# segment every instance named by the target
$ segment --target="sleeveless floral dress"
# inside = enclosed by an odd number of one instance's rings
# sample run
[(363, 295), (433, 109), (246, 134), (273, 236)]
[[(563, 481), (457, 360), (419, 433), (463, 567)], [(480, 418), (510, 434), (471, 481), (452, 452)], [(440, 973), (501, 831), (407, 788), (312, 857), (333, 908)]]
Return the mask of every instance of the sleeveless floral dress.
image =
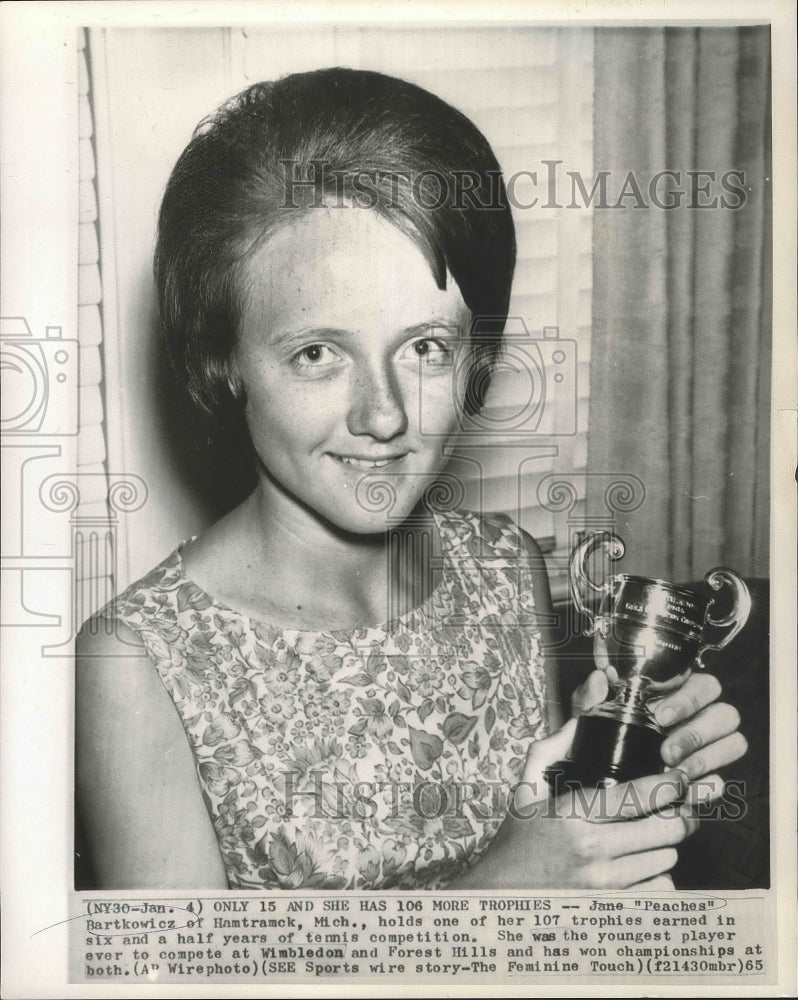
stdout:
[(130, 627), (143, 643), (175, 705), (193, 751), (199, 781), (232, 888), (320, 889), (441, 888), (481, 856), (504, 818), (507, 789), (518, 780), (529, 742), (547, 734), (542, 650), (525, 547), (514, 524), (505, 516), (449, 512), (435, 515), (443, 548), (430, 596), (422, 605), (382, 626), (323, 632), (278, 628), (251, 619), (217, 602), (186, 577), (179, 549), (113, 601), (101, 613)]

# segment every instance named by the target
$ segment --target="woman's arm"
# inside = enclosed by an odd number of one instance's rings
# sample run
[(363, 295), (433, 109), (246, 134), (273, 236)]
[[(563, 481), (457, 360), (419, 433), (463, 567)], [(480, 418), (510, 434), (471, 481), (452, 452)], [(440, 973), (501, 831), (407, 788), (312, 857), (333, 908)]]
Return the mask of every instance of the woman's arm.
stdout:
[(82, 633), (78, 640), (76, 676), (76, 798), (100, 889), (182, 888), (227, 889), (227, 880), (211, 822), (204, 805), (190, 747), (170, 697), (139, 641), (126, 626), (116, 623), (116, 635)]

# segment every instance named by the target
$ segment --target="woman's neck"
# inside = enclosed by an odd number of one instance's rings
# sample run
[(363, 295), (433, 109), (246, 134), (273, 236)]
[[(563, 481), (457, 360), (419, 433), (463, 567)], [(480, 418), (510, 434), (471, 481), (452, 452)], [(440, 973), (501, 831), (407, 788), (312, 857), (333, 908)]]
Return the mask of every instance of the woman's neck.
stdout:
[[(253, 618), (278, 626), (318, 630), (374, 625), (411, 610), (429, 596), (427, 557), (440, 546), (434, 519), (425, 512), (387, 533), (359, 535), (341, 531), (308, 511), (283, 503), (259, 488), (245, 501), (184, 551), (186, 573), (217, 600)], [(422, 536), (426, 536), (429, 544), (421, 545)]]

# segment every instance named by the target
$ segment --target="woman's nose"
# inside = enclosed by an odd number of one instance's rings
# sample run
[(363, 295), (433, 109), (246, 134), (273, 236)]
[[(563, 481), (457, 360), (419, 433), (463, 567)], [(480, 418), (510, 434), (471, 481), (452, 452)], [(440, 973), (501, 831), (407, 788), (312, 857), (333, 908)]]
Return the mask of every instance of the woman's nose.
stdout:
[(361, 371), (357, 373), (352, 388), (352, 394), (347, 423), (349, 431), (354, 435), (368, 435), (378, 440), (387, 441), (405, 432), (409, 423), (400, 386), (393, 372), (387, 367), (379, 371)]

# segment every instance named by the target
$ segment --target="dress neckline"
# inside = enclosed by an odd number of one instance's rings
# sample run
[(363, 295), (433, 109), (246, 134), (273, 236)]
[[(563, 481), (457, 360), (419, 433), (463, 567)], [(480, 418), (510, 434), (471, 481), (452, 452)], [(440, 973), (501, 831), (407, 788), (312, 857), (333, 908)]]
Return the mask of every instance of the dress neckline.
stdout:
[[(453, 564), (450, 552), (456, 543), (454, 528), (447, 523), (442, 513), (432, 511), (441, 542), (442, 572), (441, 579), (420, 604), (387, 621), (371, 625), (362, 624), (334, 629), (310, 629), (293, 626), (275, 625), (233, 608), (216, 598), (202, 587), (187, 573), (182, 554), (184, 547), (199, 536), (194, 535), (180, 543), (172, 555), (180, 581), (189, 584), (208, 600), (214, 609), (247, 621), (251, 627), (257, 627), (279, 635), (291, 634), (299, 636), (353, 636), (372, 632), (389, 633), (398, 627), (417, 617), (428, 618), (434, 601), (439, 601), (449, 580)], [(468, 524), (470, 530), (469, 534), (473, 533), (473, 525), (469, 518), (463, 517), (463, 522)]]

